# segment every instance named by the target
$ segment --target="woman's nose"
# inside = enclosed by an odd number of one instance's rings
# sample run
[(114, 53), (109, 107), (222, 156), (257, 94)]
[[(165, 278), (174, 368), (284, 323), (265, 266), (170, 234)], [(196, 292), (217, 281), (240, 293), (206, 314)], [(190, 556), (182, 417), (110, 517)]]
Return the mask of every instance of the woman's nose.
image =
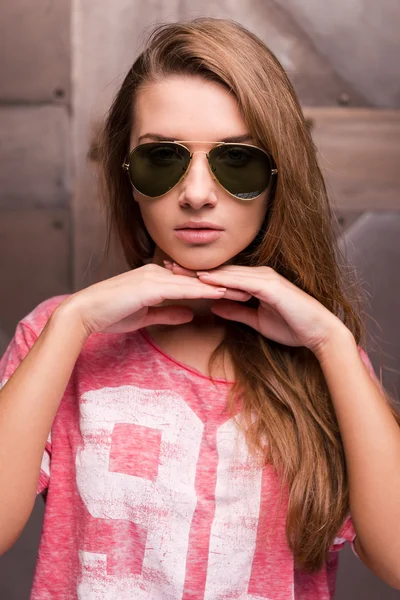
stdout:
[(215, 180), (212, 175), (205, 152), (194, 152), (185, 176), (181, 182), (180, 202), (182, 206), (189, 205), (197, 209), (204, 205), (208, 205), (212, 206), (216, 204), (217, 200)]

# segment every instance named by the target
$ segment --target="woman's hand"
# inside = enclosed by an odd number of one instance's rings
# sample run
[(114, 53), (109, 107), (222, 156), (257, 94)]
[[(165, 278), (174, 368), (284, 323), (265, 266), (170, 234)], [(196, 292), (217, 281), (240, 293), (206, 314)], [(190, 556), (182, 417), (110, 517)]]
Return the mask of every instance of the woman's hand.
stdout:
[[(155, 264), (148, 264), (141, 267), (121, 274), (90, 286), (69, 296), (57, 308), (59, 314), (66, 310), (68, 314), (73, 314), (88, 336), (96, 332), (117, 333), (132, 331), (154, 324), (176, 325), (190, 322), (195, 314), (188, 306), (172, 305), (156, 306), (166, 300), (189, 299), (218, 299), (224, 295), (226, 289), (214, 284), (210, 285), (190, 276), (173, 274), (170, 270)], [(242, 293), (230, 296), (235, 299), (244, 297)]]
[(248, 294), (248, 298), (254, 295), (259, 301), (259, 307), (253, 308), (225, 298), (215, 300), (209, 310), (223, 318), (244, 323), (252, 327), (267, 338), (287, 346), (305, 346), (315, 353), (324, 346), (334, 331), (345, 326), (338, 318), (314, 298), (306, 293), (269, 267), (252, 267), (229, 265), (210, 270), (209, 272), (189, 271), (173, 263), (166, 263), (166, 267), (178, 275), (184, 272), (187, 276), (197, 277), (200, 281), (227, 288), (227, 293), (229, 289), (241, 290)]

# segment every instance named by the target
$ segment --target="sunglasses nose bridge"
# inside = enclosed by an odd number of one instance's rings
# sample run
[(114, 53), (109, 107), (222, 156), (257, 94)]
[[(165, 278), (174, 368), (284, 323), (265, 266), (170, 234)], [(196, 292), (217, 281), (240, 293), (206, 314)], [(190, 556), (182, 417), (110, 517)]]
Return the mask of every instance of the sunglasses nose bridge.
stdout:
[(194, 155), (199, 153), (206, 154), (207, 160), (209, 156), (209, 153), (205, 151), (195, 151), (191, 153), (190, 154), (190, 158), (191, 160)]
[[(207, 152), (204, 150), (196, 150), (195, 152), (191, 152), (190, 156), (190, 160), (189, 163), (191, 163), (193, 158), (194, 154), (205, 154), (206, 156), (211, 177), (217, 181), (217, 179), (215, 176), (213, 167), (210, 160), (210, 152), (211, 151)], [(185, 178), (189, 169), (189, 164), (188, 167), (184, 176)]]
[[(201, 150), (197, 150), (191, 153), (189, 164), (181, 181), (186, 178), (188, 174), (190, 175), (191, 167), (195, 168), (196, 173), (192, 173), (192, 177), (190, 179), (190, 183), (187, 179), (187, 185), (186, 192), (193, 202), (198, 202), (198, 197), (200, 196), (204, 198), (204, 193), (208, 195), (207, 188), (208, 184), (206, 183), (204, 167), (211, 176), (211, 181), (218, 181), (214, 174), (208, 157), (209, 157), (208, 152)], [(195, 153), (200, 154), (206, 154), (207, 167), (203, 161), (203, 166), (200, 164), (196, 166), (196, 165), (192, 163), (192, 158)], [(198, 171), (197, 167), (201, 169)]]
[(198, 150), (200, 151), (195, 151), (190, 153), (189, 158), (189, 162), (184, 174), (181, 180), (185, 179), (189, 171), (192, 161), (194, 154), (199, 153), (205, 154), (207, 159), (208, 164), (210, 173), (213, 179), (217, 180), (213, 170), (213, 168), (210, 161), (210, 153), (205, 151), (202, 151)]

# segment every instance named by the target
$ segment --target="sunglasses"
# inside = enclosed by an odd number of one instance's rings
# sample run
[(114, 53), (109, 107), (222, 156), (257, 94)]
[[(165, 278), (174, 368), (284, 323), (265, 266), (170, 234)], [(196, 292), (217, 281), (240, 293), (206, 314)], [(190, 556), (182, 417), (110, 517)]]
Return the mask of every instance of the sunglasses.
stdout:
[[(205, 152), (212, 176), (230, 195), (242, 200), (251, 200), (261, 195), (268, 187), (272, 179), (278, 172), (271, 156), (264, 150), (256, 146), (242, 143), (186, 142), (187, 143), (210, 143), (214, 144), (209, 153)], [(158, 141), (141, 144), (132, 149), (121, 167), (128, 172), (131, 185), (140, 193), (149, 197), (156, 198), (165, 194), (175, 187), (186, 175), (192, 158), (195, 153), (190, 151), (182, 142)]]

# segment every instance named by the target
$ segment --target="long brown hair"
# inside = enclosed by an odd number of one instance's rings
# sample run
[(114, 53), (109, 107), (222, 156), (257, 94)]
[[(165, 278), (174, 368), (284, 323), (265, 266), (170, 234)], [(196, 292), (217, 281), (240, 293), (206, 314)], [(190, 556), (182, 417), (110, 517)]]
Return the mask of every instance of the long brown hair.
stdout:
[[(145, 48), (129, 70), (110, 108), (101, 137), (100, 155), (108, 218), (107, 255), (113, 233), (119, 239), (129, 267), (134, 269), (150, 261), (154, 252), (154, 243), (146, 230), (137, 203), (133, 201), (130, 184), (121, 167), (128, 151), (135, 97), (140, 86), (172, 75), (195, 76), (220, 83), (233, 93), (256, 143), (272, 153), (279, 172), (264, 224), (252, 244), (235, 258), (235, 263), (251, 266), (268, 265), (321, 303), (339, 318), (353, 334), (358, 345), (365, 346), (366, 336), (363, 307), (364, 295), (337, 246), (334, 225), (335, 216), (330, 206), (311, 135), (294, 90), (279, 61), (261, 40), (234, 21), (214, 18), (198, 18), (191, 21), (157, 25), (149, 35)], [(241, 388), (243, 423), (250, 448), (273, 466), (288, 494), (286, 534), (297, 568), (315, 572), (322, 568), (327, 559), (329, 549), (349, 512), (349, 492), (344, 450), (337, 420), (327, 385), (318, 361), (306, 347), (288, 347), (267, 339), (246, 325), (228, 321), (226, 337), (210, 358), (210, 370), (220, 352), (228, 351), (232, 359), (237, 377), (227, 404), (233, 412), (235, 393)], [(399, 426), (400, 418), (391, 406)]]

